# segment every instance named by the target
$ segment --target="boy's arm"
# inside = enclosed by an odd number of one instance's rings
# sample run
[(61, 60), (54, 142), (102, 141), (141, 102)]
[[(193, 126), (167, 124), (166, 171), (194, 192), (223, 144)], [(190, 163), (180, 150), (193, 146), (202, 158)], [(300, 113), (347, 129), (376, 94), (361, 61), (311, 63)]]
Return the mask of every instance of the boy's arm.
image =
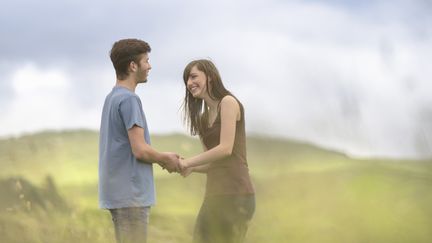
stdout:
[(179, 157), (176, 153), (165, 152), (161, 153), (157, 151), (145, 142), (144, 137), (144, 129), (141, 127), (136, 125), (128, 130), (129, 143), (130, 142), (133, 155), (139, 160), (143, 162), (152, 163), (156, 163), (170, 172), (175, 171), (180, 171)]

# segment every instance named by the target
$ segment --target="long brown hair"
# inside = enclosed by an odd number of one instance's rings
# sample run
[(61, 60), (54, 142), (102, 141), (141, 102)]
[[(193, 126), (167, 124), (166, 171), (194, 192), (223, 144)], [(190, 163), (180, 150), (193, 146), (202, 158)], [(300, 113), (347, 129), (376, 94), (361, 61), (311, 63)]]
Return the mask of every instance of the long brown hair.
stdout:
[[(184, 69), (183, 78), (185, 86), (185, 96), (183, 104), (184, 117), (184, 121), (189, 129), (191, 135), (198, 135), (202, 136), (208, 127), (209, 115), (208, 107), (203, 99), (195, 98), (187, 88), (187, 83), (192, 68), (196, 66), (198, 70), (203, 71), (207, 78), (206, 83), (207, 91), (210, 97), (214, 100), (221, 100), (224, 96), (229, 95), (233, 96), (231, 92), (226, 89), (223, 84), (219, 72), (214, 64), (210, 60), (202, 59), (198, 59), (200, 60), (195, 60), (189, 63)], [(211, 90), (209, 87), (209, 80), (211, 80)]]

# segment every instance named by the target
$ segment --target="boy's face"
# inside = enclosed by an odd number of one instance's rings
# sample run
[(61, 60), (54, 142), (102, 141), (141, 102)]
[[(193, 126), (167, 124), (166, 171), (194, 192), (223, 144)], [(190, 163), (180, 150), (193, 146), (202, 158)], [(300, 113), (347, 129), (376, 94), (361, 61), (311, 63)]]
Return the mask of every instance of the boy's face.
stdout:
[(141, 58), (139, 62), (136, 74), (137, 76), (137, 82), (139, 83), (143, 83), (147, 82), (147, 80), (148, 74), (151, 68), (151, 66), (149, 62), (149, 58), (147, 53), (141, 55)]

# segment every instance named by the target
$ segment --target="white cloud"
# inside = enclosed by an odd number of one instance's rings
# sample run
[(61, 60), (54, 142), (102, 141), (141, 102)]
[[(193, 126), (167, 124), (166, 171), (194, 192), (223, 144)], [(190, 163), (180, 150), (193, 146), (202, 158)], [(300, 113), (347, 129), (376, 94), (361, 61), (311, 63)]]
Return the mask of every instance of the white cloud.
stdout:
[(68, 81), (64, 74), (60, 71), (56, 70), (39, 70), (32, 64), (27, 64), (15, 72), (12, 77), (13, 88), (18, 95), (31, 95), (40, 96), (41, 93), (54, 92), (62, 91), (66, 89), (68, 85)]
[(4, 111), (0, 123), (0, 134), (5, 135), (17, 135), (26, 132), (33, 132), (45, 129), (61, 129), (71, 127), (89, 127), (96, 128), (99, 119), (98, 110), (93, 108), (87, 109), (77, 106), (71, 99), (71, 82), (74, 81), (66, 71), (58, 69), (52, 68), (47, 69), (41, 68), (34, 64), (30, 63), (14, 71), (10, 76), (14, 92), (14, 96)]
[(63, 111), (53, 108), (65, 102), (62, 98), (66, 91), (67, 85), (67, 78), (60, 71), (48, 70), (38, 70), (34, 64), (27, 64), (10, 75), (14, 97), (10, 100), (9, 104), (4, 111), (4, 115), (0, 121), (0, 134), (13, 134), (25, 131), (32, 131), (54, 125)]

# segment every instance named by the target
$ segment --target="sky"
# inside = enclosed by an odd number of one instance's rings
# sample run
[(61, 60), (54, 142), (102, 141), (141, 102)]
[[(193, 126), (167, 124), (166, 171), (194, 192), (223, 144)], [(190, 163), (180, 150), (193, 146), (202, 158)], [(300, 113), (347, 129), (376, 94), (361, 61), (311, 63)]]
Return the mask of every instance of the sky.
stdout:
[(109, 51), (115, 41), (125, 38), (137, 38), (147, 41), (151, 47), (150, 60), (152, 67), (147, 83), (138, 87), (136, 91), (141, 98), (151, 134), (187, 133), (182, 121), (181, 105), (184, 95), (182, 72), (187, 63), (198, 58), (210, 58), (219, 69), (225, 86), (239, 98), (246, 110), (246, 127), (249, 135), (265, 135), (302, 141), (343, 152), (353, 157), (432, 158), (432, 63), (432, 2), (428, 0), (363, 1), (321, 0), (286, 1), (274, 0), (200, 1), (196, 0), (100, 1), (57, 1), (13, 0), (0, 3), (0, 137), (9, 137), (46, 130), (74, 129), (79, 128), (98, 129), (104, 99), (115, 84), (115, 73), (109, 58)]

